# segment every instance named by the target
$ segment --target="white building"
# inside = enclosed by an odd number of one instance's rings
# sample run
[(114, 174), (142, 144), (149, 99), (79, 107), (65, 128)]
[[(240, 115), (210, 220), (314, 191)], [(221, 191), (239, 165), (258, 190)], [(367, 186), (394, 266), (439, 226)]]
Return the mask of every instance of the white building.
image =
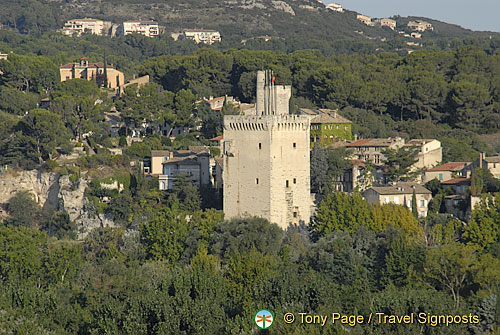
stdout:
[[(206, 44), (211, 45), (217, 42), (221, 42), (221, 37), (220, 32), (213, 30), (204, 30), (202, 29), (198, 30), (185, 30), (182, 34), (174, 34), (172, 35), (174, 39), (178, 39), (182, 40), (183, 39), (194, 40), (197, 44), (202, 43)], [(174, 37), (174, 35), (178, 36), (176, 37), (178, 38)]]
[(326, 6), (326, 8), (335, 12), (343, 13), (344, 11), (341, 4), (335, 3), (331, 3)]
[(408, 183), (400, 182), (393, 186), (376, 187), (372, 187), (362, 193), (367, 202), (371, 204), (377, 203), (380, 204), (385, 204), (392, 203), (408, 207), (410, 210), (412, 207), (412, 200), (414, 191), (416, 196), (418, 216), (422, 217), (426, 217), (428, 212), (428, 205), (432, 197), (431, 192), (421, 185), (414, 183)]
[(374, 22), (382, 27), (389, 27), (390, 29), (395, 30), (397, 25), (396, 21), (392, 19), (386, 18), (380, 18), (382, 19), (376, 19)]
[(431, 23), (421, 20), (416, 20), (414, 21), (410, 21), (407, 25), (407, 27), (411, 29), (419, 32), (423, 32), (427, 30), (431, 31), (435, 30), (434, 29)]
[(128, 35), (133, 33), (137, 33), (148, 37), (159, 36), (159, 26), (157, 22), (151, 21), (127, 21), (123, 23), (123, 35)]
[(375, 24), (372, 21), (371, 17), (365, 15), (359, 14), (357, 16), (357, 20), (361, 21), (363, 23), (368, 26), (372, 26)]
[(257, 75), (257, 90), (256, 111), (255, 115), (229, 115), (224, 117), (224, 169), (223, 173), (224, 187), (224, 216), (229, 219), (236, 217), (249, 216), (263, 217), (285, 229), (291, 225), (308, 224), (311, 213), (309, 139), (310, 133), (310, 120), (309, 116), (290, 115), (288, 106), (291, 93), (291, 86), (282, 86), (274, 85), (274, 81), (269, 74), (259, 71)]
[(96, 19), (88, 18), (82, 19), (73, 19), (66, 22), (62, 30), (62, 33), (69, 36), (74, 35), (79, 36), (84, 33), (89, 33), (103, 36), (108, 34), (108, 31), (112, 26), (111, 22)]

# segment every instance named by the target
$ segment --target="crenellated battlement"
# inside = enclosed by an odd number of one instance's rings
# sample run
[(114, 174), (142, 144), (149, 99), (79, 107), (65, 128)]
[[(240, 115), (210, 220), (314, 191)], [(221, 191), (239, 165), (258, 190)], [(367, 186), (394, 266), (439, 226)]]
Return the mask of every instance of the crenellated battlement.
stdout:
[(224, 130), (241, 131), (270, 131), (268, 130), (277, 131), (303, 131), (310, 128), (310, 120), (307, 116), (295, 115), (274, 115), (252, 116), (244, 116), (230, 115), (224, 117)]

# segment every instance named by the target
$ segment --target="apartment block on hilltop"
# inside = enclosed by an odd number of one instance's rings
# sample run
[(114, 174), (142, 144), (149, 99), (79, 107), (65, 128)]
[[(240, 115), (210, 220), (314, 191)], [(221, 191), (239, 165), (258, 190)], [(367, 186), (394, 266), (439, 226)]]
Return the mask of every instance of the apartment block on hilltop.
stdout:
[(124, 36), (135, 33), (140, 34), (144, 36), (149, 37), (159, 36), (160, 32), (159, 26), (157, 22), (153, 21), (125, 21), (122, 28)]
[(343, 13), (344, 11), (341, 4), (336, 3), (331, 3), (326, 6), (326, 8), (332, 11), (340, 13)]
[(396, 21), (392, 19), (386, 18), (382, 18), (380, 19), (376, 19), (374, 23), (382, 27), (387, 27), (393, 30), (395, 30), (397, 25)]
[(197, 44), (202, 43), (209, 45), (219, 42), (221, 42), (221, 37), (220, 32), (213, 30), (193, 29), (195, 30), (186, 30), (182, 33), (175, 33), (171, 35), (174, 40), (182, 40), (186, 39), (195, 41)]
[(408, 22), (407, 27), (412, 30), (418, 31), (419, 32), (423, 32), (429, 30), (429, 31), (433, 31), (434, 29), (431, 23), (421, 20), (414, 20), (416, 21), (412, 21)]
[(371, 204), (377, 203), (380, 204), (386, 204), (391, 203), (405, 206), (411, 209), (412, 207), (412, 203), (413, 193), (415, 192), (417, 204), (417, 209), (419, 217), (426, 217), (428, 212), (428, 205), (432, 197), (431, 192), (421, 185), (414, 183), (407, 183), (401, 182), (392, 186), (376, 187), (371, 187), (362, 193), (367, 202)]
[(108, 21), (101, 20), (89, 18), (82, 19), (76, 19), (68, 20), (64, 25), (62, 29), (62, 34), (70, 36), (74, 35), (79, 36), (85, 33), (89, 33), (102, 36), (108, 35), (108, 30), (112, 27), (112, 23)]
[(359, 14), (357, 16), (357, 20), (361, 21), (363, 23), (368, 26), (372, 26), (375, 24), (372, 21), (371, 17), (365, 15)]

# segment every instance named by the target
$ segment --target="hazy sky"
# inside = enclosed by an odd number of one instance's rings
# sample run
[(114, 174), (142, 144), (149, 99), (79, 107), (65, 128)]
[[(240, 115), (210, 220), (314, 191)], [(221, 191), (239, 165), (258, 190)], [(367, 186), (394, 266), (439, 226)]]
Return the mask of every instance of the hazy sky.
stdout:
[(422, 16), (435, 19), (449, 23), (457, 24), (465, 28), (476, 30), (483, 30), (500, 32), (500, 20), (498, 16), (500, 13), (500, 0), (478, 0), (474, 1), (456, 0), (322, 0), (325, 4), (336, 2), (340, 4), (346, 9), (352, 10), (367, 15), (374, 17), (387, 17), (395, 15), (408, 16)]

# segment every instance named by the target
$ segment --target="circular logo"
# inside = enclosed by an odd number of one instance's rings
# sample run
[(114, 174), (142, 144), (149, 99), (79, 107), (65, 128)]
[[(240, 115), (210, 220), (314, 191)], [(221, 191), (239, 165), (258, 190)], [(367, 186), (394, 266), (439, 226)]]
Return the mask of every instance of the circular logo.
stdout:
[(256, 313), (254, 319), (255, 323), (258, 327), (262, 329), (266, 329), (270, 327), (272, 324), (274, 320), (274, 318), (271, 312), (267, 310), (263, 309), (265, 310), (261, 310)]

